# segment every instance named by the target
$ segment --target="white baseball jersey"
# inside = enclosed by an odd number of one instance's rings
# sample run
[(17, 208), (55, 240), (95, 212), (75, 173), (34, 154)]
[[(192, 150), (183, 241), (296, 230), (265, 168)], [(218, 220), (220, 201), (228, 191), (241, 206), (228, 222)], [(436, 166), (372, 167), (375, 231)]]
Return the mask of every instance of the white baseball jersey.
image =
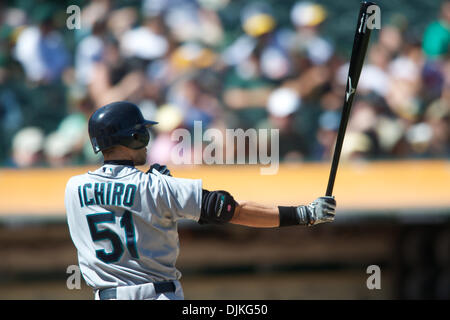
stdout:
[(202, 196), (202, 181), (198, 180), (176, 178), (161, 174), (155, 170), (153, 174), (147, 174), (131, 166), (106, 164), (95, 171), (73, 177), (68, 181), (65, 192), (65, 203), (67, 214), (67, 219), (71, 237), (78, 251), (78, 258), (81, 272), (88, 285), (95, 289), (142, 284), (152, 282), (180, 280), (181, 274), (175, 266), (179, 251), (179, 242), (176, 222), (181, 219), (199, 220)]

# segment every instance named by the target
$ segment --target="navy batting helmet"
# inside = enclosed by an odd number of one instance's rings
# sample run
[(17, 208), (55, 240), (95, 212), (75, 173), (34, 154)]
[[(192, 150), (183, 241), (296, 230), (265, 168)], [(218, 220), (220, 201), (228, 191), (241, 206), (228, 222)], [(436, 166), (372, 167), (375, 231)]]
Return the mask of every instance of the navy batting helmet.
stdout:
[(95, 153), (117, 145), (121, 145), (133, 149), (138, 149), (146, 147), (149, 141), (150, 137), (147, 127), (158, 123), (154, 121), (145, 120), (140, 110), (135, 104), (124, 101), (110, 103), (104, 106), (95, 111), (89, 119), (88, 128), (90, 139)]

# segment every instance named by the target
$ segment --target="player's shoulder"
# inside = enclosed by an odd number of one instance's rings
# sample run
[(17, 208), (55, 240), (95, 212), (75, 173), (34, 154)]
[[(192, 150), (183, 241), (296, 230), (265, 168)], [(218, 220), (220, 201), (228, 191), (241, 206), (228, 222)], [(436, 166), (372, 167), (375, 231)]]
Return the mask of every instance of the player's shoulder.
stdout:
[(187, 186), (198, 185), (196, 184), (202, 185), (202, 180), (200, 179), (195, 179), (176, 177), (165, 175), (158, 172), (153, 172), (148, 174), (149, 183), (155, 185), (166, 185), (174, 187), (175, 186)]
[(85, 181), (87, 176), (87, 173), (85, 173), (81, 174), (72, 176), (68, 179), (66, 184), (66, 188), (70, 188), (71, 186), (79, 184), (81, 182)]

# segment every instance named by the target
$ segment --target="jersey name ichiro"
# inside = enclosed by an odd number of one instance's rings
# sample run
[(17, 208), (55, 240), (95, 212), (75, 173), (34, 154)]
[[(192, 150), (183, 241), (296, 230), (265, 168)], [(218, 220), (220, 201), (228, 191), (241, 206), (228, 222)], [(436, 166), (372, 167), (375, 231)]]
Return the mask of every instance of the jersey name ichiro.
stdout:
[[(132, 207), (134, 203), (135, 195), (137, 190), (137, 186), (133, 184), (126, 184), (118, 182), (115, 183), (111, 182), (96, 182), (95, 184), (87, 183), (78, 186), (78, 195), (81, 207), (93, 205), (108, 205)], [(87, 194), (93, 194), (90, 198)]]

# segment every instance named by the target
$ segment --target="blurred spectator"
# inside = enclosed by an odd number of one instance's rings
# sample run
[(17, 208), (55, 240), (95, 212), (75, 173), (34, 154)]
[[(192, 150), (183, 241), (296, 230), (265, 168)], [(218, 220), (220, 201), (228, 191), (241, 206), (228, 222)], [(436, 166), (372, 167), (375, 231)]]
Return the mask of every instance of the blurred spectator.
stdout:
[(446, 0), (442, 2), (439, 19), (429, 24), (424, 33), (423, 42), (423, 49), (428, 59), (433, 59), (441, 58), (449, 52), (450, 38), (450, 1)]
[(267, 108), (269, 116), (267, 121), (259, 125), (260, 128), (277, 129), (279, 130), (279, 155), (281, 161), (301, 161), (307, 154), (306, 144), (304, 139), (296, 128), (295, 117), (301, 106), (301, 98), (294, 89), (280, 87), (274, 90), (268, 98)]
[(265, 109), (268, 98), (274, 87), (270, 81), (262, 76), (259, 57), (252, 53), (250, 56), (228, 72), (224, 81), (224, 86), (223, 99), (227, 107), (234, 110), (240, 120), (236, 125), (243, 128), (255, 127), (256, 124), (267, 116)]
[(342, 159), (369, 158), (377, 158), (379, 155), (379, 143), (376, 128), (379, 117), (378, 119), (377, 111), (374, 104), (369, 99), (358, 99), (352, 108), (352, 116), (349, 120), (345, 140), (342, 151)]
[(402, 30), (398, 27), (394, 25), (385, 25), (379, 32), (379, 39), (378, 41), (380, 45), (386, 49), (391, 57), (395, 57), (399, 52), (402, 48), (404, 44), (404, 40), (402, 34)]
[(92, 32), (81, 40), (76, 48), (75, 57), (75, 63), (76, 81), (83, 86), (86, 86), (90, 84), (93, 78), (94, 68), (95, 64), (101, 60), (105, 46), (106, 28), (106, 20), (100, 20), (95, 22), (92, 28)]
[(327, 16), (325, 8), (321, 5), (310, 2), (297, 2), (293, 7), (291, 11), (291, 19), (296, 29), (296, 33), (294, 41), (293, 50), (306, 56), (313, 64), (318, 65), (326, 63), (333, 56), (334, 48), (330, 42), (320, 35), (320, 29)]
[(444, 82), (441, 96), (430, 103), (427, 107), (424, 113), (424, 122), (430, 129), (431, 133), (426, 150), (427, 154), (434, 156), (441, 155), (446, 156), (450, 155), (450, 60), (447, 58), (443, 65), (444, 75)]
[(95, 33), (93, 30), (95, 27), (95, 25), (102, 21), (106, 21), (108, 15), (112, 9), (112, 0), (94, 0), (86, 3), (82, 8), (81, 15), (81, 19), (82, 25), (80, 29), (76, 30), (77, 41), (79, 42), (84, 37), (90, 34)]
[(138, 11), (136, 7), (130, 6), (125, 6), (123, 7), (113, 8), (108, 12), (107, 19), (107, 26), (109, 31), (113, 37), (119, 41), (121, 41), (123, 35), (134, 27), (138, 20)]
[[(167, 95), (167, 101), (177, 106), (183, 114), (183, 125), (190, 130), (192, 129), (195, 121), (202, 121), (202, 125), (206, 130), (214, 121), (214, 119), (220, 119), (222, 116), (222, 107), (216, 96), (214, 94), (215, 92), (208, 88), (202, 78), (207, 77), (207, 74), (203, 73), (195, 74), (178, 81), (173, 85)], [(209, 77), (209, 79), (211, 81), (215, 81)]]
[(12, 84), (14, 75), (13, 75), (12, 68), (7, 65), (12, 62), (8, 54), (0, 51), (0, 134), (4, 139), (0, 141), (0, 159), (4, 159), (8, 155), (8, 151), (11, 147), (9, 141), (17, 130), (18, 131), (24, 122), (24, 117), (22, 111), (22, 105), (17, 93), (14, 89)]
[(253, 60), (253, 63), (257, 63), (256, 67), (259, 71), (261, 76), (274, 81), (281, 80), (290, 75), (291, 69), (291, 62), (289, 58), (289, 44), (292, 34), (289, 30), (277, 27), (276, 19), (273, 13), (273, 9), (266, 3), (262, 2), (253, 2), (243, 8), (241, 15), (241, 23), (244, 33), (233, 43), (224, 51), (224, 60), (228, 65), (235, 66), (243, 77), (249, 72), (249, 66), (245, 64), (246, 60)]
[(172, 137), (173, 131), (179, 128), (182, 128), (183, 119), (183, 115), (179, 108), (173, 105), (167, 104), (160, 107), (157, 112), (155, 119), (158, 123), (158, 124), (155, 128), (157, 132), (157, 136), (152, 138), (150, 144), (150, 149), (148, 153), (148, 160), (150, 164), (159, 163), (169, 164), (173, 163), (172, 158), (172, 151), (174, 146), (180, 142), (174, 141)]
[(339, 112), (333, 111), (324, 111), (319, 118), (319, 127), (316, 133), (316, 137), (317, 143), (314, 144), (311, 156), (313, 160), (330, 160), (333, 154), (332, 154), (337, 135), (337, 129), (338, 131), (341, 116)]
[(173, 0), (169, 1), (165, 1), (165, 12), (164, 19), (171, 36), (179, 43), (188, 42), (198, 42), (210, 46), (218, 46), (223, 39), (223, 29), (220, 19), (215, 10), (222, 5), (213, 1), (198, 1), (186, 1)]
[(56, 131), (51, 133), (46, 137), (44, 145), (44, 155), (49, 165), (53, 167), (61, 167), (66, 165), (71, 164), (71, 141), (61, 131)]
[(146, 18), (142, 26), (124, 32), (120, 43), (121, 45), (121, 54), (126, 58), (134, 57), (146, 60), (156, 59), (164, 56), (168, 49), (169, 44), (164, 35), (164, 29), (161, 24), (160, 18), (156, 17)]
[[(279, 44), (276, 29), (276, 21), (271, 8), (266, 2), (253, 2), (243, 8), (240, 15), (242, 28), (244, 33), (225, 49), (222, 56), (225, 63), (228, 67), (224, 84), (223, 99), (227, 107), (234, 110), (239, 120), (235, 125), (244, 128), (254, 127), (267, 116), (266, 107), (268, 98), (275, 84), (271, 81), (286, 76), (289, 68), (283, 49)], [(273, 60), (273, 64), (268, 63), (268, 57)]]
[(272, 8), (265, 2), (253, 2), (243, 8), (241, 15), (241, 23), (244, 33), (224, 51), (223, 60), (231, 67), (225, 80), (224, 101), (229, 108), (237, 110), (238, 117), (243, 120), (238, 124), (243, 127), (253, 127), (268, 114), (264, 110), (267, 104), (267, 100), (276, 83), (290, 76), (292, 70), (288, 47), (290, 34), (287, 30), (278, 27)]
[[(391, 58), (387, 49), (379, 44), (373, 44), (369, 49), (367, 55), (367, 62), (362, 70), (358, 84), (358, 92), (363, 93), (367, 93), (372, 91), (384, 97), (385, 97), (390, 89), (390, 79), (387, 73), (389, 64)], [(349, 64), (348, 62), (340, 67), (337, 74), (340, 85), (345, 88), (346, 87)]]
[(93, 76), (89, 86), (89, 93), (97, 106), (102, 106), (112, 101), (127, 100), (135, 100), (141, 94), (145, 79), (143, 70), (143, 66), (140, 60), (130, 59), (125, 59), (120, 53), (120, 45), (116, 38), (110, 38), (106, 41), (101, 60), (94, 64), (92, 72)]
[(18, 61), (22, 64), (28, 79), (35, 82), (51, 82), (60, 80), (63, 72), (69, 65), (69, 60), (70, 56), (60, 32), (53, 26), (52, 16), (55, 9), (51, 4), (46, 3), (36, 7), (35, 11), (33, 12), (36, 25), (29, 26), (19, 33), (15, 50), (15, 55)]
[(332, 75), (330, 65), (332, 62), (334, 54), (334, 48), (331, 42), (321, 35), (322, 27), (326, 20), (327, 14), (326, 9), (321, 5), (312, 2), (304, 1), (295, 3), (290, 12), (290, 17), (295, 29), (295, 32), (288, 41), (290, 43), (289, 47), (292, 64), (294, 70), (292, 78), (288, 80), (285, 84), (290, 87), (294, 88), (304, 99), (315, 98), (314, 95), (324, 87), (328, 85)]
[(422, 70), (424, 66), (424, 60), (420, 50), (419, 42), (411, 42), (405, 44), (397, 57), (390, 62), (388, 70), (390, 79), (389, 88), (386, 97), (389, 106), (398, 116), (408, 120), (416, 119), (420, 111), (420, 101), (418, 97), (423, 90), (422, 77)]
[(444, 0), (442, 3), (438, 19), (429, 24), (424, 33), (423, 37), (422, 46), (426, 61), (423, 71), (423, 76), (426, 98), (426, 102), (428, 103), (439, 96), (442, 89), (444, 75), (442, 73), (442, 60), (445, 59), (449, 52), (450, 40), (450, 1)]
[(13, 139), (12, 144), (12, 156), (10, 165), (15, 167), (22, 168), (27, 168), (42, 164), (43, 160), (44, 132), (40, 128), (34, 127), (26, 127), (17, 132)]

